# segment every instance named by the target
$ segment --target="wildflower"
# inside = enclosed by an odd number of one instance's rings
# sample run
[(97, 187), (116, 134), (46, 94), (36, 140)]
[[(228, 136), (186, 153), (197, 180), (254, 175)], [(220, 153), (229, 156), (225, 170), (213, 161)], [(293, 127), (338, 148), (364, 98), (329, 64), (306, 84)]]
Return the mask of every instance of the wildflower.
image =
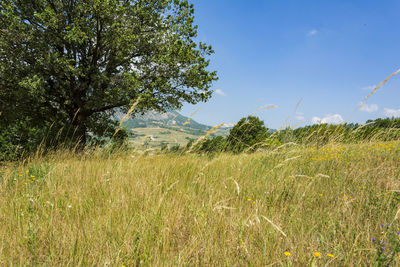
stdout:
[(36, 177), (34, 175), (30, 175), (31, 179), (32, 178)]
[(375, 238), (371, 238), (371, 241), (374, 242), (377, 240)]
[(29, 173), (29, 170), (26, 170), (26, 173)]
[(286, 251), (284, 253), (285, 256), (290, 256), (292, 254), (290, 252)]
[(320, 257), (321, 255), (321, 253), (319, 252), (314, 252), (314, 256), (316, 257)]
[(249, 199), (248, 197), (248, 201), (251, 201), (250, 197)]
[(327, 256), (332, 258), (336, 257), (332, 254), (328, 253)]

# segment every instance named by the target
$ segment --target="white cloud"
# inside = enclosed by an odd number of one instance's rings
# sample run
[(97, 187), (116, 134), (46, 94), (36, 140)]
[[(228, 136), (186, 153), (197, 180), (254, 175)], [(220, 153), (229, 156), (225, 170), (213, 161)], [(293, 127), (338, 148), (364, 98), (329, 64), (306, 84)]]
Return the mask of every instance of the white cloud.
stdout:
[(316, 35), (318, 32), (316, 29), (313, 29), (309, 31), (307, 35), (310, 36)]
[(220, 89), (216, 89), (215, 92), (217, 94), (222, 96), (226, 96), (226, 93)]
[(296, 119), (300, 121), (304, 121), (305, 119), (305, 117), (303, 116), (300, 115), (296, 116)]
[(384, 108), (384, 114), (388, 117), (400, 117), (400, 109), (396, 109), (398, 110), (394, 109)]
[(377, 104), (371, 104), (369, 105), (365, 103), (360, 103), (358, 107), (360, 111), (368, 112), (369, 113), (376, 112), (379, 108)]
[(338, 124), (343, 122), (344, 121), (341, 115), (337, 114), (329, 114), (322, 118), (317, 117), (313, 117), (312, 119), (312, 123), (315, 124), (325, 124), (323, 123), (332, 124)]

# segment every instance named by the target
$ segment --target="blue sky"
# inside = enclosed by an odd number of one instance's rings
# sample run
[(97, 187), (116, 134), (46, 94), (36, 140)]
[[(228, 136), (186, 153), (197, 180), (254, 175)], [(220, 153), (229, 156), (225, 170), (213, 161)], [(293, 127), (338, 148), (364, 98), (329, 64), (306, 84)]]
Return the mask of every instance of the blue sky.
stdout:
[[(195, 10), (195, 21), (199, 28), (198, 39), (213, 46), (215, 53), (211, 58), (211, 69), (217, 70), (219, 79), (213, 86), (215, 93), (210, 101), (195, 105), (185, 105), (181, 113), (188, 116), (198, 108), (201, 108), (193, 117), (196, 121), (210, 125), (236, 122), (242, 117), (253, 114), (263, 119), (269, 128), (278, 128), (288, 125), (296, 127), (318, 121), (331, 122), (349, 121), (354, 122), (364, 122), (368, 119), (390, 116), (400, 116), (400, 74), (394, 77), (378, 91), (366, 101), (366, 105), (361, 109), (357, 107), (366, 95), (378, 84), (392, 73), (400, 68), (400, 1), (385, 0), (381, 1), (351, 1), (271, 0), (267, 1), (255, 0), (248, 1), (230, 0), (194, 0)], [(276, 108), (255, 112), (258, 108), (265, 105), (276, 105)], [(297, 109), (296, 105), (302, 99)]]

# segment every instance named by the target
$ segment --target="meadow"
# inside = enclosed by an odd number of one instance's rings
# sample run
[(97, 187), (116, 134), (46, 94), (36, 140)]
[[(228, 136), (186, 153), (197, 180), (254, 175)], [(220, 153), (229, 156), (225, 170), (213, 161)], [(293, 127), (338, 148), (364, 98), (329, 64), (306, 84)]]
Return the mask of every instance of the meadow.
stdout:
[(109, 155), (100, 152), (74, 154), (67, 151), (60, 151), (15, 162), (4, 163), (1, 168), (0, 193), (0, 265), (83, 266), (205, 266), (362, 266), (400, 264), (400, 142), (365, 142), (347, 145), (331, 142), (320, 147), (288, 144), (266, 151), (237, 155), (226, 153), (207, 155), (185, 153), (148, 155), (136, 152), (122, 152)]
[[(169, 147), (176, 146), (185, 147), (190, 140), (196, 140), (200, 137), (204, 135), (207, 131), (206, 131), (200, 135), (196, 135), (186, 132), (185, 128), (175, 127), (166, 128), (154, 127), (148, 127), (146, 128), (136, 128), (132, 129), (133, 138), (130, 138), (129, 142), (131, 147), (139, 148), (143, 150), (153, 148), (158, 150), (163, 144), (167, 144)], [(226, 136), (229, 134), (229, 130), (225, 129), (218, 129), (212, 132), (212, 136)]]

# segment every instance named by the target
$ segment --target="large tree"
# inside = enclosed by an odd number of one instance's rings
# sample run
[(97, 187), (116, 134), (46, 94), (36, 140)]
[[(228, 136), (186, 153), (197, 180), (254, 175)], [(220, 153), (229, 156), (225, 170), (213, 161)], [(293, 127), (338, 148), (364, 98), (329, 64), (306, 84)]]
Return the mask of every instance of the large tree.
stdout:
[(83, 144), (86, 140), (88, 132), (96, 134), (104, 131), (112, 120), (113, 114), (118, 110), (126, 111), (136, 101), (141, 98), (134, 112), (141, 112), (151, 108), (160, 111), (180, 108), (183, 102), (195, 103), (208, 100), (211, 95), (210, 87), (213, 81), (217, 79), (215, 71), (208, 71), (209, 61), (207, 57), (213, 53), (211, 46), (196, 41), (197, 27), (194, 23), (194, 6), (183, 0), (0, 0), (0, 123), (5, 124), (23, 118), (35, 122), (60, 122), (64, 125), (71, 125)]

